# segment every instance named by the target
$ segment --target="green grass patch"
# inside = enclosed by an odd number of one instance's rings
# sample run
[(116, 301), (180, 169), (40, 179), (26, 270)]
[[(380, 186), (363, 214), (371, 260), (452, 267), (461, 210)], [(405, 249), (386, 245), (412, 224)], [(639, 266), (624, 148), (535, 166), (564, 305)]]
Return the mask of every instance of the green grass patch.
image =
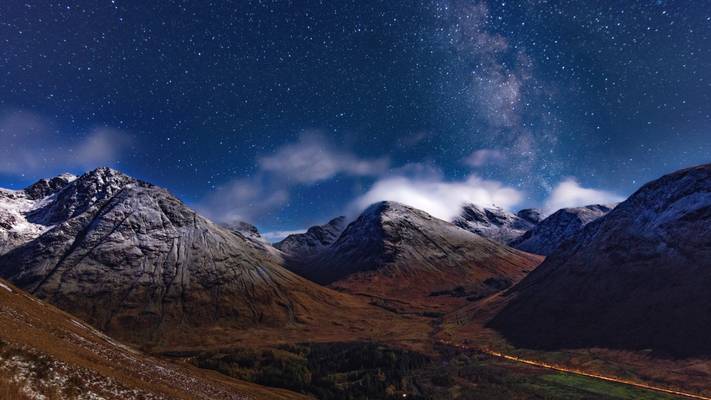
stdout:
[(603, 396), (610, 399), (631, 400), (677, 400), (681, 398), (677, 396), (634, 387), (632, 386), (613, 382), (609, 382), (572, 374), (560, 373), (541, 375), (540, 380), (564, 387), (568, 387), (591, 394)]

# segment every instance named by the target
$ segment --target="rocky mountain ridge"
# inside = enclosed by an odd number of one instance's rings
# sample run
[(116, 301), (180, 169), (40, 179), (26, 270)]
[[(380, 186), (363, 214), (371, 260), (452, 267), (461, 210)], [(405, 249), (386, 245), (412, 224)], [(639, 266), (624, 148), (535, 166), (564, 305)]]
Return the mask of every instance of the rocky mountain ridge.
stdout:
[(346, 226), (346, 220), (345, 216), (340, 216), (330, 220), (326, 224), (313, 226), (308, 229), (305, 233), (289, 235), (281, 241), (274, 244), (274, 247), (282, 251), (286, 254), (298, 259), (306, 259), (314, 256), (318, 254), (337, 240), (339, 236)]
[(493, 207), (482, 207), (472, 204), (463, 205), (460, 215), (453, 220), (454, 224), (464, 229), (482, 236), (504, 244), (508, 244), (525, 234), (526, 232), (535, 227), (540, 218), (540, 211), (533, 209), (529, 209), (523, 210), (516, 214), (511, 213), (501, 208)]
[(587, 224), (607, 214), (616, 205), (590, 205), (582, 207), (566, 208), (557, 211), (536, 224), (529, 230), (520, 236), (511, 241), (510, 245), (521, 250), (536, 254), (548, 255), (554, 251), (561, 243), (570, 238), (582, 229)]
[(0, 189), (0, 255), (37, 237), (52, 227), (51, 222), (37, 217), (37, 211), (52, 201), (52, 197), (69, 183), (77, 178), (73, 175), (66, 173), (50, 179), (42, 179), (26, 188), (21, 190)]

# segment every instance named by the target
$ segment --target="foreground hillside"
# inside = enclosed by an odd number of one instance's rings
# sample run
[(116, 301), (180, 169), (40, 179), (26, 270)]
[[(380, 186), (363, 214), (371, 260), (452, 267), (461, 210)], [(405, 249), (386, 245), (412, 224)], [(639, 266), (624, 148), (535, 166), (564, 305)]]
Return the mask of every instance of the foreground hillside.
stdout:
[(227, 400), (258, 399), (301, 399), (306, 397), (283, 390), (269, 389), (204, 371), (185, 365), (178, 365), (145, 355), (109, 338), (88, 325), (48, 304), (38, 301), (4, 281), (0, 280), (0, 371), (0, 399), (82, 398), (101, 399), (223, 399)]

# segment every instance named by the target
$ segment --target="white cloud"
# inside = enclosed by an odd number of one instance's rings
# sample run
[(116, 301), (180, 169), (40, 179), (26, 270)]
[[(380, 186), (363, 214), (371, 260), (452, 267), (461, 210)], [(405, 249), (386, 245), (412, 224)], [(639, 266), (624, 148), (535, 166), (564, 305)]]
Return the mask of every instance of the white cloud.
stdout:
[(32, 113), (17, 111), (0, 115), (0, 173), (15, 175), (41, 175), (62, 172), (69, 169), (90, 169), (102, 166), (115, 164), (130, 143), (130, 137), (122, 131), (105, 127), (96, 128), (83, 135), (63, 135), (52, 128), (50, 123), (41, 117)]
[(216, 188), (213, 192), (209, 193), (196, 207), (201, 213), (216, 221), (223, 222), (252, 221), (256, 218), (269, 212), (285, 204), (289, 198), (288, 191), (284, 188), (273, 186), (261, 179), (236, 179)]
[(294, 234), (298, 234), (306, 232), (306, 230), (292, 230), (274, 231), (266, 232), (261, 234), (265, 239), (271, 243), (274, 243), (280, 241), (290, 235)]
[(552, 213), (562, 208), (576, 207), (594, 204), (607, 204), (616, 203), (622, 201), (622, 197), (611, 192), (601, 190), (582, 187), (574, 178), (568, 178), (557, 185), (553, 190), (544, 205), (544, 211), (548, 213)]
[(236, 179), (221, 186), (204, 198), (197, 207), (203, 213), (212, 219), (221, 222), (248, 221), (252, 222), (286, 204), (289, 199), (289, 192), (294, 186), (314, 184), (340, 175), (359, 176), (378, 176), (387, 170), (390, 161), (386, 158), (376, 159), (362, 159), (346, 149), (337, 147), (321, 134), (314, 132), (305, 132), (296, 142), (287, 144), (279, 148), (272, 154), (257, 158), (259, 169), (253, 178), (245, 179)]
[(316, 133), (304, 133), (296, 143), (285, 145), (269, 156), (261, 157), (258, 161), (260, 168), (264, 171), (296, 183), (313, 183), (325, 180), (339, 174), (344, 174), (356, 176), (371, 176), (383, 173), (389, 165), (389, 161), (384, 158), (371, 160), (361, 159), (349, 152), (335, 148), (324, 136)]
[(500, 163), (506, 160), (506, 158), (503, 152), (499, 150), (493, 149), (481, 149), (473, 152), (463, 160), (465, 164), (474, 167), (481, 167), (486, 165)]
[(378, 181), (363, 195), (359, 197), (353, 202), (352, 207), (359, 211), (378, 201), (396, 201), (423, 210), (434, 216), (444, 220), (450, 220), (459, 214), (461, 206), (466, 203), (472, 203), (484, 206), (496, 205), (507, 209), (520, 202), (522, 198), (522, 193), (497, 181), (485, 180), (473, 175), (462, 181), (448, 181), (433, 177), (419, 177), (393, 176), (384, 178)]

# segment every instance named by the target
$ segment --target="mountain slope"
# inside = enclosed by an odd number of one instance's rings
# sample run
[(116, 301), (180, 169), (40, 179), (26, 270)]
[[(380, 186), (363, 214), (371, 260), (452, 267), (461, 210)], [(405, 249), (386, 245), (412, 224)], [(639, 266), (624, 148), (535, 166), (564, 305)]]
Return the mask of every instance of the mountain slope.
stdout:
[(297, 399), (306, 397), (288, 391), (271, 389), (224, 377), (184, 365), (172, 364), (156, 358), (147, 356), (107, 337), (86, 324), (46, 303), (41, 302), (17, 289), (5, 281), (0, 280), (0, 374), (4, 379), (11, 380), (20, 388), (11, 398), (66, 398), (119, 399), (222, 399), (226, 400), (251, 399)]
[(533, 220), (537, 218), (534, 210), (526, 210), (522, 211), (523, 217), (506, 211), (500, 208), (485, 208), (477, 206), (473, 204), (469, 204), (462, 207), (462, 210), (459, 216), (453, 220), (454, 224), (469, 231), (503, 244), (507, 244), (521, 236), (536, 225)]
[(673, 173), (647, 184), (605, 216), (591, 223), (547, 258), (545, 262), (511, 291), (508, 304), (489, 324), (504, 333), (509, 339), (522, 346), (549, 348), (598, 346), (628, 349), (651, 349), (676, 355), (711, 354), (711, 342), (707, 341), (711, 328), (711, 313), (709, 309), (711, 276), (711, 163)]
[(447, 303), (460, 303), (468, 299), (473, 300), (506, 287), (517, 281), (540, 262), (540, 258), (515, 250), (479, 236), (413, 208), (394, 202), (382, 202), (372, 205), (344, 230), (336, 242), (324, 251), (318, 260), (300, 272), (311, 279), (346, 291), (399, 300), (421, 305), (443, 301)]
[(39, 208), (51, 200), (53, 195), (77, 177), (70, 174), (65, 174), (49, 179), (43, 179), (22, 190), (14, 190), (0, 189), (0, 255), (12, 249), (37, 237), (51, 227), (41, 221), (33, 221), (29, 217), (35, 209)]
[(266, 244), (267, 242), (265, 238), (263, 238), (257, 228), (253, 225), (243, 221), (237, 221), (230, 223), (224, 223), (219, 225), (224, 228), (246, 239)]
[(584, 207), (566, 208), (557, 211), (537, 224), (537, 225), (519, 237), (511, 241), (510, 245), (518, 249), (535, 254), (547, 255), (551, 253), (563, 242), (571, 237), (589, 223), (607, 214), (613, 207), (605, 205), (589, 205)]
[(339, 216), (322, 225), (312, 226), (304, 234), (293, 234), (288, 236), (280, 242), (274, 244), (274, 247), (297, 259), (302, 259), (314, 256), (336, 241), (341, 232), (346, 228), (346, 220), (344, 216)]
[[(247, 334), (248, 329), (272, 329), (273, 334), (284, 335), (283, 328), (298, 329), (319, 326), (323, 332), (338, 323), (345, 333), (351, 321), (362, 328), (361, 313), (368, 313), (366, 305), (308, 281), (283, 268), (277, 251), (266, 244), (251, 240), (220, 227), (197, 214), (163, 189), (104, 168), (83, 175), (56, 194), (56, 199), (33, 212), (29, 218), (55, 226), (44, 234), (0, 257), (0, 274), (30, 292), (91, 323), (111, 335), (133, 343), (170, 348), (180, 344), (207, 344)], [(333, 315), (345, 314), (341, 321), (333, 321)]]

